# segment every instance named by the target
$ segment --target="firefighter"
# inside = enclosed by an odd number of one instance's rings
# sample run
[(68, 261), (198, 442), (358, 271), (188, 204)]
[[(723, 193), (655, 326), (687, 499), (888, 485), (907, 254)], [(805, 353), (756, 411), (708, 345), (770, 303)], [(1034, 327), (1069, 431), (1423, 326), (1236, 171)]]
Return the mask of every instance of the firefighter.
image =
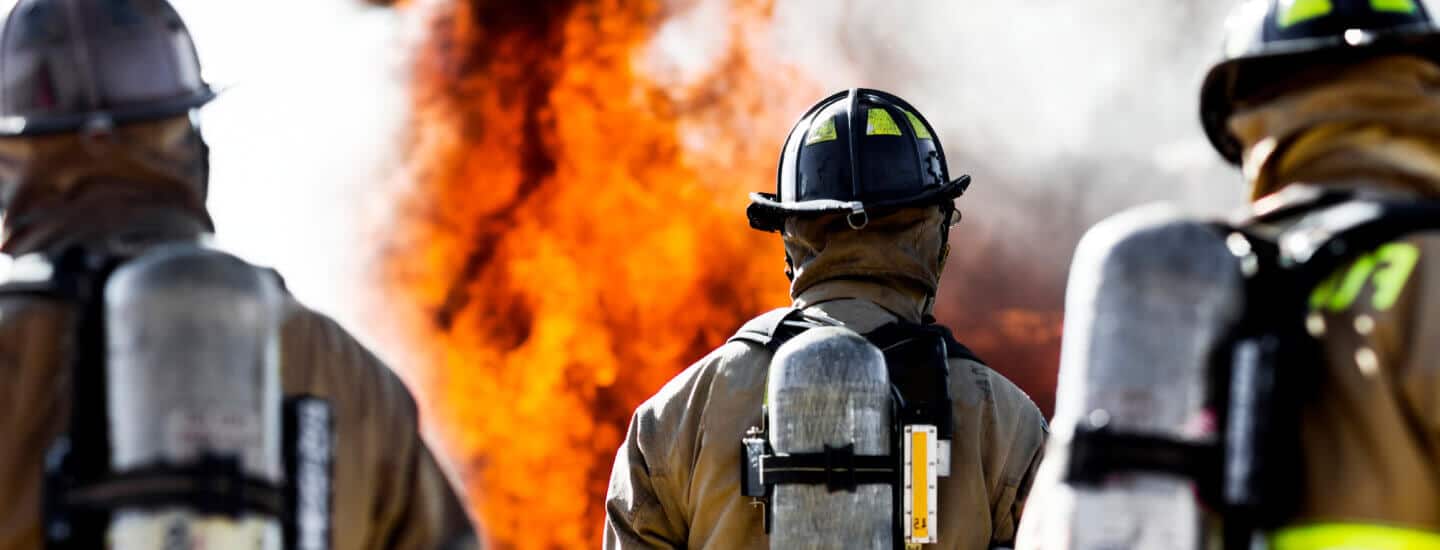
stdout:
[[(975, 358), (930, 317), (949, 246), (947, 234), (960, 215), (953, 202), (968, 186), (969, 176), (950, 181), (937, 134), (918, 111), (899, 98), (878, 90), (853, 89), (822, 100), (800, 119), (783, 148), (776, 194), (755, 193), (747, 213), (753, 228), (782, 234), (793, 305), (748, 322), (730, 341), (689, 367), (638, 408), (614, 463), (604, 526), (606, 548), (765, 548), (767, 543), (764, 507), (742, 493), (741, 438), (762, 423), (762, 405), (773, 354), (786, 340), (815, 326), (840, 326), (863, 335), (883, 349), (917, 334), (942, 334), (946, 345), (937, 370), (946, 405), (933, 421), (950, 427), (949, 475), (938, 482), (938, 548), (980, 550), (1011, 541), (1048, 428), (1038, 410), (1022, 390)], [(920, 365), (897, 365), (887, 354), (892, 382), (898, 371)]]
[[(1225, 56), (1207, 75), (1201, 94), (1202, 125), (1217, 151), (1242, 170), (1252, 207), (1237, 223), (1162, 218), (1154, 209), (1105, 222), (1083, 240), (1072, 273), (1053, 448), (1069, 459), (1045, 463), (1021, 538), (1021, 548), (1253, 548), (1284, 550), (1440, 549), (1440, 331), (1440, 280), (1430, 258), (1440, 255), (1440, 99), (1440, 32), (1420, 0), (1254, 0), (1240, 5), (1228, 23)], [(1153, 314), (1170, 308), (1177, 323), (1192, 323), (1149, 362), (1132, 334), (1160, 323)], [(1186, 362), (1195, 367), (1161, 385), (1130, 384), (1116, 366), (1129, 363), (1148, 372)], [(1196, 492), (1168, 493), (1116, 474), (1127, 470), (1199, 481)], [(1113, 301), (1106, 294), (1107, 281), (1138, 265), (1148, 273), (1125, 275), (1132, 280), (1171, 280), (1167, 290), (1144, 300), (1145, 289), (1116, 287)], [(1135, 509), (1129, 531), (1083, 520), (1085, 503), (1103, 499), (1117, 508), (1095, 511), (1091, 518)], [(1051, 515), (1052, 480), (1069, 485), (1054, 492), (1074, 495), (1073, 510)], [(1205, 509), (1220, 527), (1193, 538), (1174, 536), (1202, 525)], [(1195, 408), (1174, 417), (1155, 404), (1184, 402), (1188, 393)], [(1141, 304), (1149, 320), (1127, 315), (1120, 301)], [(1205, 506), (1172, 506), (1161, 499), (1191, 500), (1198, 496)], [(1191, 380), (1222, 382), (1208, 389), (1181, 389)], [(1123, 388), (1133, 407), (1125, 411), (1118, 402)]]
[[(1264, 213), (1306, 206), (1307, 188), (1348, 190), (1414, 202), (1440, 199), (1440, 33), (1421, 0), (1254, 1), (1236, 13), (1227, 50), (1231, 56), (1212, 70), (1201, 94), (1206, 133), (1227, 160), (1241, 165), (1251, 198)], [(1439, 357), (1436, 301), (1440, 286), (1426, 259), (1440, 254), (1440, 240), (1426, 230), (1366, 249), (1311, 292), (1310, 332), (1319, 337), (1323, 359), (1314, 366), (1318, 396), (1304, 400), (1299, 433), (1304, 466), (1302, 495), (1293, 516), (1274, 536), (1276, 550), (1315, 550), (1341, 548), (1440, 548), (1440, 444)]]
[[(213, 230), (207, 209), (207, 149), (192, 115), (216, 95), (200, 77), (200, 65), (189, 34), (174, 9), (163, 0), (20, 0), (10, 9), (0, 36), (0, 206), (4, 206), (0, 250), (21, 265), (34, 265), (27, 258), (55, 258), (77, 249), (123, 260), (163, 245), (202, 242)], [(335, 439), (330, 549), (427, 548), (475, 544), (471, 525), (444, 473), (421, 438), (415, 402), (402, 383), (381, 361), (332, 320), (283, 295), (278, 348), (283, 394), (315, 396), (328, 401), (333, 410)], [(73, 405), (69, 388), (72, 358), (95, 350), (76, 350), (76, 304), (29, 294), (0, 292), (0, 446), (0, 549), (37, 549), (46, 545), (46, 452), (64, 431)]]

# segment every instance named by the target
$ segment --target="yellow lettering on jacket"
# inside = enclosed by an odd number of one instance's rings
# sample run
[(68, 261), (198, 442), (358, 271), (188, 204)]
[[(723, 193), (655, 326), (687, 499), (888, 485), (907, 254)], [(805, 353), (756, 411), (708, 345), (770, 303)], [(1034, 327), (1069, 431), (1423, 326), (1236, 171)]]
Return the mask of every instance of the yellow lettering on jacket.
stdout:
[(1348, 269), (1339, 270), (1319, 285), (1311, 294), (1310, 305), (1312, 309), (1337, 313), (1350, 308), (1367, 285), (1372, 288), (1371, 305), (1376, 311), (1386, 311), (1394, 306), (1418, 263), (1419, 248), (1409, 243), (1398, 242), (1385, 245), (1355, 260)]

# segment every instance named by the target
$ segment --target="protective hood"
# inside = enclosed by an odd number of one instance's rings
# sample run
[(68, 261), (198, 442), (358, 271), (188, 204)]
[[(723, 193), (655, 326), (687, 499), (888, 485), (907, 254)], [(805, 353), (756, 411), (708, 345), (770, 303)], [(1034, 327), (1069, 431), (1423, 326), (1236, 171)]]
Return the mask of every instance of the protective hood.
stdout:
[(1440, 67), (1420, 57), (1394, 56), (1376, 59), (1334, 70), (1332, 74), (1265, 101), (1241, 106), (1229, 120), (1230, 129), (1243, 146), (1243, 169), (1254, 200), (1268, 195), (1291, 183), (1370, 183), (1386, 185), (1430, 197), (1440, 197)]
[(784, 243), (793, 274), (791, 296), (803, 307), (835, 299), (856, 298), (871, 301), (912, 322), (917, 322), (930, 313), (948, 251), (942, 241), (942, 231), (948, 231), (943, 208), (905, 208), (885, 217), (871, 220), (869, 224), (858, 230), (851, 228), (842, 214), (813, 218), (792, 218), (785, 222)]
[(206, 232), (214, 228), (204, 205), (207, 167), (206, 148), (186, 116), (117, 128), (113, 133), (95, 136), (68, 134), (0, 139), (0, 206), (3, 210), (4, 237), (0, 242), (0, 251), (13, 254), (60, 247), (67, 244), (120, 237), (154, 239)]

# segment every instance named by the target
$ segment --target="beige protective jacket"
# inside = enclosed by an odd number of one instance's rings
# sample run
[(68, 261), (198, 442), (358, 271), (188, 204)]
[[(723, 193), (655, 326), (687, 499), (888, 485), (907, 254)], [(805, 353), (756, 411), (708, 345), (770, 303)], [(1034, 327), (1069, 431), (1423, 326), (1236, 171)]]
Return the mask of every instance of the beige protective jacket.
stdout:
[[(336, 453), (333, 496), (333, 549), (340, 550), (463, 548), (475, 544), (468, 517), (420, 436), (415, 403), (398, 377), (335, 322), (290, 299), (282, 331), (283, 388), (286, 395), (309, 394), (329, 400), (336, 415)], [(41, 528), (43, 457), (52, 440), (66, 428), (70, 397), (70, 343), (75, 317), (72, 306), (57, 300), (0, 295), (0, 431), (0, 550), (38, 550), (44, 547)], [(194, 227), (181, 223), (149, 232), (151, 236), (193, 234)]]
[[(1326, 361), (1314, 368), (1318, 391), (1304, 406), (1301, 427), (1305, 487), (1296, 524), (1357, 522), (1440, 532), (1440, 353), (1440, 232), (1425, 232), (1365, 251), (1312, 292), (1310, 330), (1322, 339)], [(1291, 195), (1277, 192), (1298, 185), (1353, 188), (1402, 200), (1440, 200), (1440, 66), (1419, 57), (1391, 56), (1336, 68), (1322, 81), (1309, 81), (1276, 97), (1239, 108), (1228, 122), (1246, 150), (1244, 169), (1255, 197), (1267, 196), (1261, 206), (1275, 209)]]
[(1315, 368), (1318, 394), (1307, 400), (1302, 411), (1301, 442), (1304, 452), (1304, 490), (1295, 524), (1334, 523), (1367, 523), (1440, 532), (1440, 308), (1440, 233), (1429, 232), (1391, 242), (1364, 253), (1311, 293), (1310, 331), (1320, 335), (1326, 361)]
[[(768, 548), (760, 509), (740, 493), (740, 440), (748, 428), (758, 425), (771, 352), (745, 341), (726, 344), (684, 371), (638, 408), (615, 461), (607, 503), (604, 537), (606, 549), (665, 548), (718, 549)], [(926, 548), (985, 550), (994, 541), (1011, 540), (1048, 431), (1040, 412), (1020, 389), (985, 365), (954, 358), (950, 362), (955, 432), (952, 448), (952, 477), (941, 478), (939, 500), (940, 524), (939, 543)], [(801, 294), (795, 301), (808, 315), (833, 319), (862, 334), (898, 319), (897, 315), (876, 303), (877, 287), (834, 281)]]

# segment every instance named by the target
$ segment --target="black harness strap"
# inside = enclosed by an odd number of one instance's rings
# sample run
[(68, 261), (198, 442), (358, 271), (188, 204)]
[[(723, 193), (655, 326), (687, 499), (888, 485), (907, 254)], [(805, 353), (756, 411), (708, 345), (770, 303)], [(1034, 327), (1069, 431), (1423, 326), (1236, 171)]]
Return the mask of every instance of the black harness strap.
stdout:
[(47, 546), (51, 548), (99, 548), (105, 545), (105, 527), (109, 522), (110, 510), (71, 507), (68, 496), (75, 487), (100, 481), (110, 473), (110, 449), (107, 416), (107, 399), (104, 362), (105, 339), (102, 294), (105, 280), (119, 260), (79, 248), (52, 257), (34, 254), (15, 259), (11, 272), (0, 286), (0, 296), (19, 296), (55, 300), (73, 304), (76, 311), (70, 347), (71, 395), (71, 413), (68, 427), (47, 450), (45, 467), (44, 518)]
[[(773, 352), (789, 340), (808, 329), (832, 325), (824, 320), (803, 315), (803, 311), (796, 308), (779, 308), (761, 315), (744, 324), (727, 342), (748, 342), (765, 348)], [(954, 359), (964, 359), (984, 364), (982, 359), (954, 337), (952, 332), (945, 326), (936, 324), (918, 324), (896, 321), (873, 330), (863, 335), (883, 351), (901, 342), (915, 338), (917, 333), (929, 333), (945, 339), (947, 357)]]
[(734, 335), (727, 342), (743, 341), (758, 345), (774, 352), (786, 342), (804, 331), (829, 324), (819, 319), (804, 316), (802, 310), (795, 308), (780, 308), (768, 312), (748, 322)]
[(857, 486), (869, 484), (894, 484), (896, 477), (895, 459), (891, 456), (855, 455), (853, 444), (838, 448), (826, 446), (824, 452), (765, 456), (761, 458), (762, 483), (769, 485), (795, 484), (824, 485), (832, 492), (853, 492)]
[(1218, 471), (1219, 449), (1214, 445), (1177, 440), (1169, 437), (1134, 433), (1121, 433), (1113, 430), (1082, 425), (1077, 427), (1070, 443), (1070, 454), (1065, 474), (1067, 482), (1080, 486), (1096, 486), (1109, 475), (1136, 472), (1173, 474), (1199, 480), (1218, 481), (1215, 475)]
[(74, 487), (65, 494), (66, 502), (77, 509), (96, 510), (113, 510), (121, 508), (135, 508), (152, 509), (173, 506), (185, 506), (201, 513), (237, 517), (245, 513), (251, 513), (280, 517), (286, 512), (286, 499), (281, 487), (269, 482), (247, 476), (242, 472), (237, 457), (206, 456), (197, 461), (183, 466), (155, 465), (115, 474), (101, 481)]

